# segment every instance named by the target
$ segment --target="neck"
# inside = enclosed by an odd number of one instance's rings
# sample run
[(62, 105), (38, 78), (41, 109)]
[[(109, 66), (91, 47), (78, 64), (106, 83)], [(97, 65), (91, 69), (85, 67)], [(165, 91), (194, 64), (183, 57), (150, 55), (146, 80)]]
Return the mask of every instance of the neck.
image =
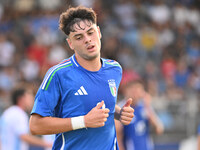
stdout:
[(77, 57), (76, 55), (76, 59), (79, 64), (80, 65), (84, 68), (89, 71), (96, 71), (100, 70), (102, 64), (101, 63), (100, 56), (95, 58), (96, 59), (90, 60), (86, 60), (80, 57)]

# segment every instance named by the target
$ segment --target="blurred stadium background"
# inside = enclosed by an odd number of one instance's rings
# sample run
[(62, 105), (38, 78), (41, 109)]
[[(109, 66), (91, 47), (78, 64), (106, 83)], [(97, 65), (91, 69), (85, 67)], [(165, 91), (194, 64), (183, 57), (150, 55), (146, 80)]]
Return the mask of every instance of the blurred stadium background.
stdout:
[[(10, 105), (10, 92), (16, 85), (20, 84), (26, 86), (36, 92), (48, 68), (56, 64), (61, 60), (68, 57), (73, 53), (69, 48), (65, 40), (65, 36), (58, 28), (59, 15), (70, 6), (83, 5), (94, 8), (98, 15), (98, 22), (103, 36), (102, 41), (102, 57), (114, 59), (120, 62), (124, 70), (124, 78), (122, 83), (127, 82), (129, 78), (140, 78), (145, 81), (147, 90), (152, 96), (152, 104), (163, 123), (165, 127), (165, 133), (158, 137), (152, 131), (152, 135), (156, 150), (196, 150), (189, 146), (194, 146), (196, 139), (197, 131), (197, 127), (200, 122), (200, 23), (200, 1), (196, 0), (128, 0), (60, 0), (1, 0), (0, 3), (0, 113)], [(119, 101), (121, 96), (119, 92)]]

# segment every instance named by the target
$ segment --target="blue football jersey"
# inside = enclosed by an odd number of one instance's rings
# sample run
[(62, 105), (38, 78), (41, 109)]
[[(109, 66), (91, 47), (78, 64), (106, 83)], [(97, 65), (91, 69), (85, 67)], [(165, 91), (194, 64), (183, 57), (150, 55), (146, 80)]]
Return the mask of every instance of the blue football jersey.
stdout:
[(134, 115), (133, 119), (129, 125), (125, 125), (124, 128), (124, 144), (127, 150), (152, 150), (153, 148), (152, 143), (149, 136), (149, 122), (146, 113), (145, 108), (143, 102), (141, 102), (139, 103), (134, 108)]
[(113, 150), (118, 149), (116, 138), (116, 134), (115, 130), (114, 119), (115, 106), (117, 98), (117, 93), (118, 89), (121, 79), (122, 73), (122, 69), (120, 65), (115, 61), (107, 59), (101, 59), (102, 65), (101, 69), (98, 71), (92, 72), (85, 69), (79, 65), (75, 58), (75, 54), (71, 57), (63, 61), (59, 64), (51, 68), (47, 73), (36, 95), (33, 109), (31, 114), (36, 113), (42, 116), (49, 116), (63, 118), (69, 118), (82, 115), (85, 115), (100, 102), (104, 100), (106, 108), (110, 110), (108, 119), (105, 123), (105, 126), (97, 128), (87, 128), (75, 130), (63, 133), (57, 134), (53, 147), (54, 150), (62, 149), (67, 150)]

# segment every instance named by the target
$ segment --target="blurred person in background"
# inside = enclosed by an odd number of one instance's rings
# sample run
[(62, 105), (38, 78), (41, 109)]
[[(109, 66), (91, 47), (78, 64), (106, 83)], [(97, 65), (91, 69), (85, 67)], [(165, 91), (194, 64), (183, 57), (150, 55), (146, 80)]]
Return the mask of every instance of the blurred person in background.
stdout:
[(2, 33), (0, 33), (0, 66), (2, 66), (6, 67), (12, 65), (14, 59), (14, 55), (16, 50), (16, 46), (14, 45), (15, 44), (9, 41), (7, 36)]
[[(55, 135), (53, 134), (49, 134), (51, 135), (42, 135), (43, 140), (47, 141), (45, 142), (53, 143), (55, 139)], [(48, 147), (43, 150), (52, 150), (52, 148), (50, 147)]]
[[(200, 150), (200, 125), (199, 123), (197, 127), (194, 127), (198, 130), (195, 131), (195, 134), (182, 140), (180, 143), (179, 150)], [(194, 122), (190, 122), (190, 127), (191, 125), (191, 124)]]
[[(164, 130), (164, 128), (162, 124), (157, 116), (153, 110), (151, 106), (151, 96), (147, 93), (146, 93), (144, 89), (143, 82), (140, 80), (136, 80), (128, 82), (125, 86), (124, 85), (122, 92), (123, 90), (124, 97), (129, 97), (133, 98), (132, 104), (131, 105), (134, 109), (134, 117), (130, 124), (128, 125), (122, 125), (119, 121), (115, 121), (116, 126), (117, 138), (120, 150), (152, 150), (153, 148), (153, 144), (150, 138), (150, 134), (149, 132), (150, 128), (150, 124), (154, 127), (157, 134), (162, 134)], [(122, 100), (119, 104), (119, 105), (123, 105), (124, 101)]]
[(1, 145), (1, 150), (28, 150), (29, 148), (29, 144), (36, 146), (45, 147), (51, 147), (53, 143), (48, 143), (43, 140), (40, 138), (29, 134), (29, 127), (28, 123), (29, 117), (27, 114), (28, 111), (29, 113), (33, 105), (33, 95), (31, 92), (24, 88), (19, 88), (14, 90), (13, 90), (11, 98), (12, 98), (13, 105), (6, 109), (3, 113), (0, 119), (1, 124), (0, 127), (0, 133), (1, 137), (0, 141)]

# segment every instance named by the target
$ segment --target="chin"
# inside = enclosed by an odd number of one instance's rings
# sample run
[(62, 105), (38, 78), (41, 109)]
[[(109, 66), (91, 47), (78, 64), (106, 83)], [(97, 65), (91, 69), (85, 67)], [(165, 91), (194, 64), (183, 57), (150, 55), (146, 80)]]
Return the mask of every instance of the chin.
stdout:
[(97, 54), (95, 55), (91, 55), (85, 56), (88, 57), (84, 59), (88, 60), (93, 60), (99, 57), (101, 55)]

